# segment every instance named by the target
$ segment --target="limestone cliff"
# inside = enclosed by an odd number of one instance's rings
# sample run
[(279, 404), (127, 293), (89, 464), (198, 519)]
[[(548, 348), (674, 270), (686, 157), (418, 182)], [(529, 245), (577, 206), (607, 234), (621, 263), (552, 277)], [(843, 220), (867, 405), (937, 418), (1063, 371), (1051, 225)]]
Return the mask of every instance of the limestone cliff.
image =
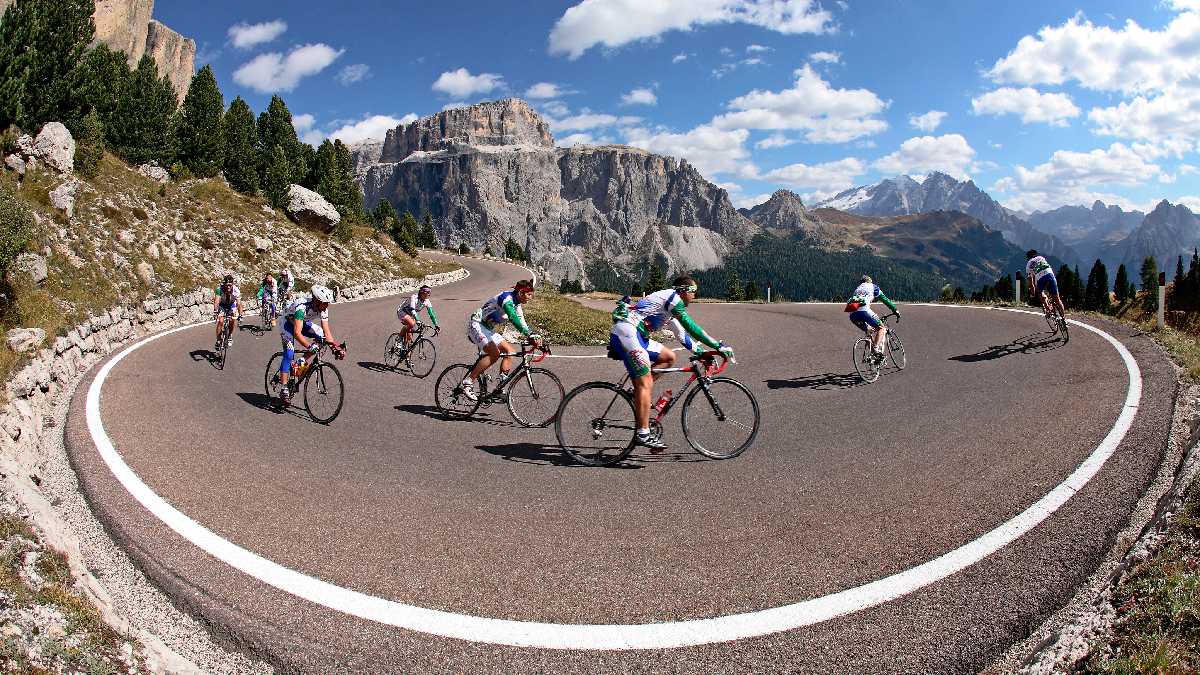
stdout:
[(709, 182), (685, 161), (626, 146), (556, 148), (545, 121), (522, 100), (508, 99), (444, 112), (389, 131), (377, 162), (364, 157), (378, 146), (363, 145), (354, 155), (367, 209), (387, 198), (399, 212), (430, 213), (441, 241), (453, 245), (463, 242), (478, 250), (488, 243), (496, 251), (510, 237), (520, 243), (551, 280), (567, 278), (588, 281), (589, 271), (601, 267), (619, 274), (627, 267), (638, 269), (649, 259), (666, 260), (672, 272), (717, 267), (732, 247), (752, 236), (757, 226), (735, 210), (725, 191)]
[(186, 38), (156, 20), (151, 20), (148, 24), (145, 51), (155, 60), (160, 72), (170, 80), (177, 94), (177, 98), (181, 103), (195, 73), (196, 42), (192, 39)]

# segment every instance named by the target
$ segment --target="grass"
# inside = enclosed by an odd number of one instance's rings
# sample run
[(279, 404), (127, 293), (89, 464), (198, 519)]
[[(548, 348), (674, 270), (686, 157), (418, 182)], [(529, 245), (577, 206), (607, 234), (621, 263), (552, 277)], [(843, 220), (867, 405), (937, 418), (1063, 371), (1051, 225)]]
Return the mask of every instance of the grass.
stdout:
[(527, 320), (546, 336), (553, 345), (602, 345), (607, 343), (612, 323), (608, 312), (587, 307), (576, 301), (543, 288), (537, 292), (532, 300), (524, 309)]

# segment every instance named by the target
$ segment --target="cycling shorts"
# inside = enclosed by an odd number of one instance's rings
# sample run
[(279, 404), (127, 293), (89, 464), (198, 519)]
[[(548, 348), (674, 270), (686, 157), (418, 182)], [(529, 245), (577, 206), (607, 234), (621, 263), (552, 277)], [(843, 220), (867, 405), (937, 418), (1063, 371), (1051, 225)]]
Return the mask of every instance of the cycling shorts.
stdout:
[(1052, 297), (1059, 294), (1059, 291), (1056, 280), (1055, 275), (1051, 274), (1047, 274), (1036, 280), (1036, 292), (1039, 298), (1042, 291), (1047, 291)]
[(396, 313), (399, 320), (403, 321), (405, 317), (411, 317), (415, 320), (417, 320), (417, 313), (410, 308), (406, 306), (399, 306)]
[(854, 325), (866, 332), (869, 327), (878, 328), (882, 325), (879, 317), (869, 308), (863, 308), (850, 313), (848, 318)]
[(499, 345), (505, 341), (503, 335), (491, 330), (480, 322), (473, 319), (468, 319), (467, 332), (468, 337), (478, 350), (484, 351), (489, 344)]
[(227, 316), (234, 316), (235, 309), (235, 305), (229, 305), (219, 304), (216, 312), (216, 316), (226, 315)]
[(610, 345), (622, 361), (631, 377), (640, 377), (649, 373), (652, 366), (664, 348), (662, 344), (645, 336), (632, 323), (621, 321), (613, 326), (610, 332)]
[[(292, 322), (287, 320), (280, 332), (283, 354), (279, 372), (283, 373), (290, 372), (291, 367), (295, 354), (295, 337), (292, 331)], [(315, 326), (306, 322), (302, 324), (302, 335), (311, 339), (323, 339), (323, 335), (319, 326)]]

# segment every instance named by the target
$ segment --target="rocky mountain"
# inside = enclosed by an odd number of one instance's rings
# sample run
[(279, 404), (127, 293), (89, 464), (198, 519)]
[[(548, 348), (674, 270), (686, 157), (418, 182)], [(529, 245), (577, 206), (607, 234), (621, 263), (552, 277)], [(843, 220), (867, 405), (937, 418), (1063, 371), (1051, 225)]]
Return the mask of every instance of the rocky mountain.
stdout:
[(1135, 210), (1127, 212), (1115, 205), (1107, 205), (1097, 199), (1090, 208), (1083, 206), (1065, 206), (1048, 211), (1036, 211), (1024, 218), (1036, 229), (1055, 235), (1073, 248), (1085, 262), (1097, 258), (1102, 248), (1124, 238), (1140, 225), (1146, 214)]
[(969, 180), (962, 182), (942, 173), (933, 172), (920, 183), (907, 176), (884, 180), (875, 185), (852, 188), (818, 204), (818, 207), (831, 208), (863, 215), (878, 216), (908, 215), (936, 210), (961, 212), (973, 216), (992, 229), (1001, 232), (1007, 240), (1022, 248), (1035, 248), (1042, 252), (1070, 262), (1078, 262), (1078, 255), (1062, 239), (1041, 231), (1003, 207)]
[(1183, 205), (1173, 205), (1164, 198), (1129, 235), (1120, 240), (1103, 245), (1099, 251), (1099, 258), (1113, 269), (1123, 262), (1132, 273), (1136, 274), (1146, 256), (1155, 256), (1160, 269), (1173, 269), (1176, 258), (1182, 254), (1187, 261), (1194, 247), (1200, 246), (1200, 219)]
[(839, 227), (831, 227), (812, 214), (805, 206), (800, 196), (788, 190), (778, 190), (765, 202), (748, 209), (738, 210), (761, 228), (776, 234), (785, 235), (800, 234), (808, 241), (815, 245), (831, 249), (845, 248), (845, 238)]
[(733, 207), (726, 191), (709, 182), (685, 161), (626, 146), (580, 146), (557, 148), (546, 122), (522, 99), (506, 99), (442, 112), (390, 130), (380, 147), (366, 143), (355, 148), (354, 161), (368, 210), (385, 198), (399, 211), (431, 215), (440, 240), (452, 246), (462, 242), (477, 250), (487, 245), (498, 251), (509, 237), (520, 243), (553, 282), (566, 278), (587, 281), (598, 266), (619, 275), (627, 268), (640, 269), (647, 260), (665, 261), (671, 272), (716, 267), (734, 247), (760, 229)]
[[(93, 19), (95, 27), (95, 43), (103, 43), (116, 50), (125, 52), (132, 68), (144, 54), (150, 54), (158, 66), (160, 73), (167, 76), (174, 86), (179, 102), (183, 100), (195, 72), (196, 42), (183, 36), (161, 23), (152, 19), (154, 0), (95, 0)], [(0, 0), (0, 15), (12, 4), (17, 0)]]

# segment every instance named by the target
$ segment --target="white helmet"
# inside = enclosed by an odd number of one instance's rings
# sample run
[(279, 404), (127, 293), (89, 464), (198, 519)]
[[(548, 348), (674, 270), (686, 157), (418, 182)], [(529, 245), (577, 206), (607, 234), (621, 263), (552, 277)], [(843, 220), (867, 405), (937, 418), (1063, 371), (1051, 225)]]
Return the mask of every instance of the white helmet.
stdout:
[(314, 299), (324, 303), (332, 303), (334, 300), (333, 292), (328, 288), (322, 285), (315, 285), (311, 287), (311, 294)]

